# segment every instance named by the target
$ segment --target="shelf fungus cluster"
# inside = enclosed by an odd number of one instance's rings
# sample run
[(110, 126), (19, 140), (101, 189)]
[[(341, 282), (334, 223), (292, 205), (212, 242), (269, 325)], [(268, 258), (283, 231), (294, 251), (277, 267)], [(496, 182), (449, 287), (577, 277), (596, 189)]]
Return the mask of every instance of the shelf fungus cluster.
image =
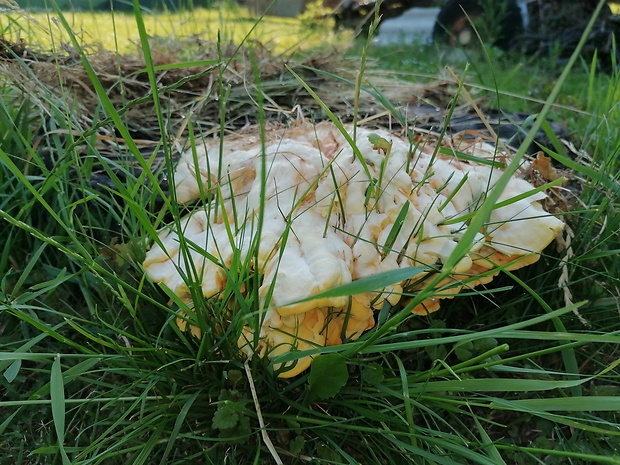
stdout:
[[(446, 263), (468, 227), (468, 222), (503, 173), (494, 148), (482, 142), (472, 143), (456, 156), (445, 150), (421, 149), (386, 131), (370, 131), (361, 127), (344, 134), (331, 122), (274, 131), (265, 142), (250, 134), (208, 140), (181, 156), (174, 178), (177, 200), (183, 204), (203, 200), (178, 226), (164, 228), (142, 264), (151, 280), (164, 284), (187, 303), (192, 300), (186, 276), (196, 276), (205, 299), (217, 299), (226, 285), (227, 271), (234, 256), (247, 261), (251, 253), (253, 271), (260, 274), (260, 307), (249, 319), (238, 341), (240, 350), (249, 356), (255, 354), (272, 358), (292, 350), (305, 350), (354, 340), (375, 325), (374, 312), (386, 303), (395, 305), (426, 285), (426, 280)], [(438, 284), (432, 296), (413, 308), (414, 313), (423, 315), (438, 310), (441, 299), (454, 297), (459, 291), (490, 282), (500, 269), (516, 269), (537, 261), (541, 252), (563, 228), (563, 222), (545, 211), (540, 202), (546, 195), (518, 176), (511, 177), (496, 206), (447, 278)], [(400, 283), (350, 296), (319, 296), (332, 288), (388, 271), (418, 266), (424, 269)], [(282, 378), (295, 376), (310, 366), (313, 357), (307, 356), (274, 367)], [(180, 234), (193, 246), (180, 251)]]

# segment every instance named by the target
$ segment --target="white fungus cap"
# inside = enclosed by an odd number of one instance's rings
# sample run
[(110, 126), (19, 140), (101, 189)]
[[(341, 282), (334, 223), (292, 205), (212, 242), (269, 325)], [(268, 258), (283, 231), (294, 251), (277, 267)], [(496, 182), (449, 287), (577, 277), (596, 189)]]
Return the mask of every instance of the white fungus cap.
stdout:
[[(468, 224), (457, 219), (477, 209), (503, 172), (486, 164), (415, 150), (409, 142), (385, 131), (356, 128), (356, 151), (334, 124), (324, 123), (276, 132), (263, 148), (256, 136), (235, 136), (206, 140), (204, 144), (183, 154), (175, 175), (176, 196), (183, 204), (203, 197), (203, 206), (182, 220), (180, 229), (165, 228), (147, 254), (144, 267), (152, 281), (163, 283), (182, 299), (191, 300), (187, 280), (200, 282), (205, 299), (214, 297), (226, 287), (226, 271), (236, 250), (245, 261), (253, 244), (260, 243), (254, 270), (261, 274), (259, 321), (250, 317), (239, 341), (240, 349), (249, 356), (255, 353), (272, 358), (292, 350), (306, 350), (356, 339), (375, 324), (373, 312), (385, 303), (398, 304), (404, 291), (424, 287), (425, 272), (383, 289), (374, 289), (352, 296), (335, 296), (306, 300), (341, 285), (383, 272), (414, 266), (440, 267), (454, 251)], [(514, 269), (534, 262), (565, 224), (545, 211), (540, 203), (546, 196), (540, 191), (493, 210), (488, 221), (454, 269), (452, 275), (441, 284), (434, 296), (412, 310), (421, 315), (438, 309), (440, 300), (453, 297), (465, 286), (470, 288), (491, 281), (499, 265)], [(535, 189), (526, 181), (513, 176), (499, 200), (514, 199)], [(281, 377), (292, 377), (309, 367), (313, 357), (307, 356), (277, 367)], [(497, 153), (490, 144), (474, 144), (468, 153), (486, 159)], [(181, 236), (191, 245), (184, 255), (180, 250)], [(400, 216), (402, 226), (394, 226)]]

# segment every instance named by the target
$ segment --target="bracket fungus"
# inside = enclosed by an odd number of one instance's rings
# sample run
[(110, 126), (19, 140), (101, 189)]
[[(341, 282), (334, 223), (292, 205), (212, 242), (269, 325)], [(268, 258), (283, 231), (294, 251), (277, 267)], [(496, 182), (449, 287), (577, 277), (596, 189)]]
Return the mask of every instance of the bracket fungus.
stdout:
[[(256, 353), (272, 358), (292, 350), (305, 350), (354, 340), (375, 324), (374, 312), (386, 302), (393, 305), (425, 285), (424, 278), (442, 266), (453, 252), (468, 226), (468, 220), (503, 174), (495, 147), (480, 141), (458, 149), (469, 154), (466, 159), (430, 149), (421, 150), (386, 130), (371, 131), (360, 127), (342, 132), (331, 122), (272, 131), (264, 143), (255, 135), (237, 135), (210, 139), (182, 155), (174, 176), (177, 200), (182, 203), (204, 200), (176, 226), (162, 229), (158, 240), (147, 253), (143, 266), (152, 281), (164, 284), (187, 303), (193, 300), (185, 276), (196, 276), (205, 299), (216, 298), (226, 285), (228, 268), (235, 255), (245, 260), (253, 253), (253, 271), (260, 274), (258, 318), (249, 316), (237, 344), (248, 357)], [(441, 299), (454, 297), (460, 290), (489, 282), (503, 269), (516, 269), (535, 262), (565, 224), (545, 211), (540, 202), (546, 195), (518, 176), (512, 176), (485, 224), (433, 296), (414, 307), (413, 312), (421, 315), (438, 310)], [(419, 266), (425, 269), (403, 282), (349, 296), (319, 296), (334, 287), (393, 270)], [(295, 376), (310, 366), (313, 357), (307, 356), (274, 367), (282, 378)], [(183, 252), (179, 235), (194, 246)]]

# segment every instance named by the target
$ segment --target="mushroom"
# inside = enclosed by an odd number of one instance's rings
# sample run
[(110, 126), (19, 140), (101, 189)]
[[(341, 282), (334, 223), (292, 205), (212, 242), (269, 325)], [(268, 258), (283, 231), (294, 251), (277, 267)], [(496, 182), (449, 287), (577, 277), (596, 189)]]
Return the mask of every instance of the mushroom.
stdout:
[[(427, 270), (396, 284), (350, 296), (320, 297), (326, 290), (379, 273), (414, 266), (440, 267), (453, 252), (468, 225), (458, 218), (475, 211), (503, 173), (498, 167), (414, 149), (410, 143), (384, 130), (372, 131), (359, 127), (345, 135), (331, 122), (272, 131), (263, 145), (255, 135), (241, 135), (210, 139), (181, 157), (174, 177), (178, 202), (187, 203), (203, 198), (203, 204), (180, 222), (180, 227), (165, 227), (147, 254), (143, 266), (152, 281), (165, 284), (182, 299), (192, 301), (187, 282), (200, 283), (204, 298), (215, 298), (225, 288), (228, 268), (236, 250), (244, 261), (254, 256), (253, 270), (261, 275), (259, 319), (249, 317), (239, 340), (239, 348), (248, 356), (255, 354), (273, 359), (291, 350), (305, 351), (356, 339), (375, 324), (373, 313), (386, 302), (396, 306), (404, 294), (424, 287)], [(491, 217), (447, 279), (438, 286), (435, 294), (412, 310), (419, 315), (438, 310), (441, 300), (455, 297), (462, 288), (489, 283), (502, 267), (514, 269), (533, 263), (564, 226), (562, 221), (546, 212), (540, 202), (546, 195), (541, 192), (523, 197), (534, 188), (527, 181), (514, 176), (500, 196), (500, 200), (515, 199), (492, 211)], [(296, 361), (273, 364), (280, 377), (293, 377), (309, 367), (313, 356), (301, 356)], [(463, 150), (478, 158), (496, 156), (494, 147), (479, 142)], [(186, 319), (177, 323), (187, 329)]]

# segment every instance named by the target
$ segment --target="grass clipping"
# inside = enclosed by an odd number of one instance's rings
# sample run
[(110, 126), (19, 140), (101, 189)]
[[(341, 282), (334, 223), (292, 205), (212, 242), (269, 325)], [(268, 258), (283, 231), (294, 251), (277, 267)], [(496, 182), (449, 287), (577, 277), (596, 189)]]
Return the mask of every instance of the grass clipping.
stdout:
[[(374, 310), (401, 303), (424, 287), (455, 249), (470, 219), (503, 172), (494, 146), (475, 141), (449, 154), (428, 144), (415, 148), (411, 142), (383, 130), (354, 129), (323, 123), (316, 125), (305, 124), (269, 132), (263, 145), (256, 129), (233, 136), (203, 140), (202, 145), (182, 155), (174, 177), (178, 202), (187, 203), (202, 199), (201, 205), (178, 224), (163, 229), (144, 260), (144, 270), (154, 282), (162, 283), (191, 306), (193, 283), (201, 288), (204, 299), (220, 299), (233, 273), (233, 263), (244, 263), (259, 277), (258, 308), (248, 315), (237, 345), (248, 357), (257, 354), (273, 359), (292, 350), (301, 351), (355, 340), (375, 324)], [(438, 310), (441, 299), (452, 298), (462, 290), (490, 282), (503, 269), (513, 270), (538, 261), (541, 251), (555, 238), (565, 224), (545, 211), (540, 203), (547, 195), (516, 175), (505, 189), (487, 222), (446, 280), (438, 285), (433, 296), (414, 308), (412, 312), (422, 315)], [(297, 360), (273, 365), (280, 377), (293, 377), (309, 367), (313, 357), (301, 355)], [(411, 268), (412, 276), (381, 288), (364, 287), (373, 277)], [(200, 329), (182, 316), (176, 322), (200, 337)], [(336, 287), (360, 283), (356, 290), (348, 293), (329, 293)]]

